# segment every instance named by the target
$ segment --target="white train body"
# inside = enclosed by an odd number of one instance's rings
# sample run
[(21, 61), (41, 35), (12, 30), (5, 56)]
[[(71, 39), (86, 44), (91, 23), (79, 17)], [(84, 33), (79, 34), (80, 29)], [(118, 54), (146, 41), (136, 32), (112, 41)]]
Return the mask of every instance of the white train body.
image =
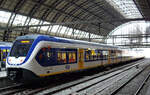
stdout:
[[(104, 65), (108, 65), (117, 63), (125, 61), (133, 60), (131, 56), (129, 56), (123, 57), (122, 51), (117, 47), (115, 46), (111, 46), (100, 44), (82, 41), (53, 37), (51, 37), (43, 35), (25, 35), (27, 36), (22, 36), (17, 38), (15, 42), (7, 59), (7, 63), (6, 65), (8, 72), (8, 76), (12, 78), (12, 79), (16, 79), (24, 77), (26, 78), (37, 77), (42, 77), (59, 74), (67, 72), (75, 71), (85, 69), (91, 68)], [(25, 51), (25, 53), (20, 53), (19, 55), (19, 49), (23, 49), (22, 51)], [(27, 48), (26, 47), (23, 46), (27, 46)], [(24, 50), (25, 49), (23, 48), (28, 49)]]

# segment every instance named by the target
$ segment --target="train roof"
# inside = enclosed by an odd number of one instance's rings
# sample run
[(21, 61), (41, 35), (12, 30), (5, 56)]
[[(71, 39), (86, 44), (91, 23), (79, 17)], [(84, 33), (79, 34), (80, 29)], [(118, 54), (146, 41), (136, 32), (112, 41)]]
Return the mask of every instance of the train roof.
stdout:
[(103, 44), (92, 42), (77, 40), (70, 39), (64, 38), (56, 37), (45, 35), (24, 35), (26, 36), (21, 36), (17, 37), (16, 41), (17, 40), (22, 39), (38, 39), (36, 38), (40, 37), (40, 40), (44, 40), (44, 39), (49, 41), (63, 43), (78, 44), (85, 45), (89, 45), (100, 46), (104, 48), (111, 48), (116, 49), (120, 49), (120, 47), (116, 46), (114, 46)]
[(0, 42), (0, 47), (11, 47), (12, 45), (12, 43), (10, 42)]
[(10, 42), (0, 42), (0, 47), (1, 51), (3, 49), (10, 49), (12, 45), (12, 43)]

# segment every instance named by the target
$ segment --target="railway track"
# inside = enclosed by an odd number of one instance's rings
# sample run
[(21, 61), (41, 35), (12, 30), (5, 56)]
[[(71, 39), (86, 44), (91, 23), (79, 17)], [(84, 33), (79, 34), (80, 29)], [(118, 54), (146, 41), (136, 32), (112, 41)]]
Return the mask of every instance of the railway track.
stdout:
[[(123, 86), (124, 87), (130, 82), (143, 72), (146, 68), (145, 68), (139, 72), (134, 76), (130, 79), (124, 83), (119, 87), (113, 91), (111, 91), (110, 95), (114, 95), (118, 93), (122, 88), (123, 90)], [(138, 95), (138, 94), (142, 88), (145, 82), (145, 80), (142, 84), (137, 90), (134, 94), (134, 95)], [(149, 76), (148, 75), (148, 77), (149, 77)], [(147, 80), (147, 79), (146, 78), (146, 80)]]
[(138, 95), (146, 83), (150, 77), (150, 71), (149, 73), (143, 81), (142, 83), (137, 90), (134, 95)]
[(0, 88), (0, 95), (9, 95), (22, 91), (26, 89), (22, 89), (23, 85), (22, 83), (18, 84), (15, 84), (11, 86), (3, 87), (5, 88)]
[[(104, 83), (105, 84), (110, 81), (111, 81), (111, 79), (115, 80), (117, 78), (115, 77), (123, 76), (120, 79), (126, 76), (128, 72), (129, 73), (132, 73), (132, 71), (138, 70), (139, 65), (145, 61), (146, 60), (139, 60), (141, 61), (136, 61), (136, 65), (134, 62), (132, 65), (130, 64), (116, 68), (115, 68), (111, 70), (99, 73), (93, 76), (89, 76), (85, 78), (75, 80), (68, 83), (65, 83), (60, 85), (56, 85), (52, 83), (52, 84), (42, 87), (31, 87), (25, 86), (22, 84), (18, 84), (11, 86), (3, 88), (0, 88), (0, 93), (3, 93), (0, 95), (8, 95), (12, 94), (19, 95), (31, 95), (35, 94), (40, 95), (46, 94), (49, 95), (53, 94), (56, 95), (64, 93), (62, 94), (65, 95), (72, 94), (76, 93), (83, 94), (87, 93), (87, 89), (89, 89), (98, 84)], [(128, 70), (131, 70), (133, 68), (135, 69), (129, 72)], [(102, 90), (108, 86), (107, 84), (101, 91)], [(125, 73), (122, 73), (123, 72)]]
[(144, 77), (146, 77), (141, 80), (143, 81), (139, 81), (139, 84), (137, 88), (134, 88), (137, 90), (132, 90), (134, 91), (130, 94), (133, 95), (142, 95), (144, 94), (140, 94), (141, 90), (145, 88), (143, 87), (147, 84), (146, 83), (150, 78), (150, 69), (149, 71), (150, 68), (149, 67), (145, 67), (144, 69), (139, 72), (129, 80), (125, 82), (120, 86), (113, 91), (111, 91), (110, 95), (115, 95), (113, 94), (120, 95), (119, 91), (120, 93), (121, 89), (123, 91), (124, 89), (125, 91), (127, 87), (125, 86), (129, 85), (130, 82), (132, 82), (136, 83), (135, 79), (138, 77), (136, 76), (140, 77), (140, 74), (147, 70), (147, 72)]

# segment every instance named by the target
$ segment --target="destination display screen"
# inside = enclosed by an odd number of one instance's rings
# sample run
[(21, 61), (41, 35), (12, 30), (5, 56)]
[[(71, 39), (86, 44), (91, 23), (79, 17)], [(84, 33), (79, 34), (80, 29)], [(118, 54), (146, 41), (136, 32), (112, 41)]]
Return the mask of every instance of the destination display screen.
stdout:
[(25, 43), (30, 43), (30, 41), (28, 40), (23, 40), (19, 42), (23, 43), (27, 44)]

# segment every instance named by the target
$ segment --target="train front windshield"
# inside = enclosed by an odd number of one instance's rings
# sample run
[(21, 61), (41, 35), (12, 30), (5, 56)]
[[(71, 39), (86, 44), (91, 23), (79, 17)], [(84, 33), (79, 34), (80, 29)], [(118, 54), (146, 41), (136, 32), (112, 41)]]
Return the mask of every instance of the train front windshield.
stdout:
[(17, 40), (14, 44), (10, 52), (10, 56), (21, 57), (25, 57), (27, 54), (33, 42), (33, 40), (29, 39), (31, 40), (27, 39), (29, 40)]

